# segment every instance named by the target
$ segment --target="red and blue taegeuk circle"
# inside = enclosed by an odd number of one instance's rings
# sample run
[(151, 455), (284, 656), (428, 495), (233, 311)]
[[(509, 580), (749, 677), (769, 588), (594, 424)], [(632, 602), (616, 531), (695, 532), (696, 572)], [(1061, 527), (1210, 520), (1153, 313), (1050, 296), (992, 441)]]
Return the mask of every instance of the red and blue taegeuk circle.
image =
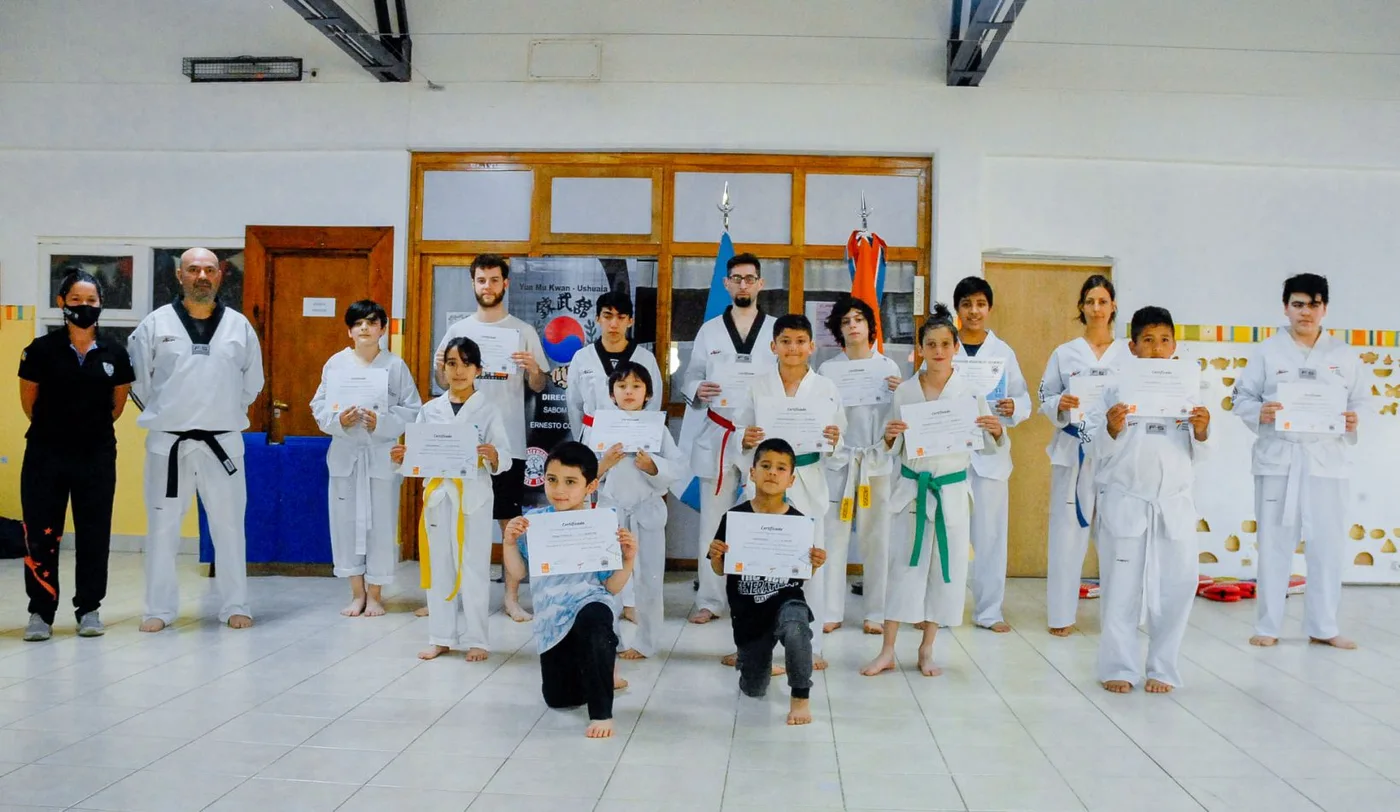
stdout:
[(542, 343), (546, 354), (555, 364), (568, 364), (573, 357), (587, 342), (584, 328), (577, 319), (566, 315), (557, 315), (546, 323), (542, 337)]

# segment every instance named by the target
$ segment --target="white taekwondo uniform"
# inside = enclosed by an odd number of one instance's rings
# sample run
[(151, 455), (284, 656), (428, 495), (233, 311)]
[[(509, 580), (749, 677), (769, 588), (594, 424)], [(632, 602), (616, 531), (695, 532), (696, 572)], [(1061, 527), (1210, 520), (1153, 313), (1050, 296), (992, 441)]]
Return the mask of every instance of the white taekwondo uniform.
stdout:
[[(1052, 466), (1047, 557), (1047, 593), (1048, 627), (1063, 628), (1075, 625), (1082, 573), (1094, 511), (1093, 461), (1082, 452), (1080, 440), (1081, 426), (1069, 422), (1069, 412), (1059, 412), (1058, 402), (1062, 394), (1068, 393), (1071, 379), (1081, 375), (1113, 377), (1117, 366), (1130, 355), (1127, 340), (1115, 340), (1098, 359), (1088, 342), (1082, 336), (1057, 347), (1051, 355), (1039, 389), (1040, 410), (1057, 428), (1047, 447)], [(1093, 403), (1081, 403), (1081, 409), (1094, 407)]]
[(144, 556), (146, 583), (146, 618), (173, 623), (180, 609), (176, 564), (182, 519), (197, 492), (205, 509), (215, 552), (215, 576), (221, 599), (220, 622), (234, 615), (251, 616), (247, 601), (245, 514), (247, 499), (242, 432), (250, 426), (247, 411), (264, 385), (261, 347), (255, 331), (243, 315), (220, 304), (202, 324), (190, 317), (182, 301), (158, 308), (143, 319), (129, 338), (129, 352), (136, 377), (131, 390), (142, 410), (138, 425), (148, 430), (146, 441), (145, 483), (148, 529)]
[(1117, 388), (1111, 385), (1100, 403), (1085, 412), (1085, 452), (1095, 460), (1098, 524), (1096, 537), (1101, 583), (1101, 634), (1098, 657), (1098, 680), (1121, 680), (1137, 685), (1143, 672), (1137, 631), (1145, 603), (1149, 640), (1146, 676), (1179, 688), (1183, 684), (1178, 667), (1179, 651), (1198, 586), (1197, 514), (1193, 497), (1194, 463), (1208, 455), (1209, 443), (1196, 440), (1191, 424), (1185, 420), (1128, 416), (1124, 427), (1115, 440), (1108, 432), (1106, 410), (1120, 401)]
[[(973, 498), (971, 536), (974, 555), (971, 565), (971, 584), (974, 608), (974, 624), (987, 628), (1004, 620), (1003, 611), (1008, 555), (1009, 478), (1014, 467), (1009, 449), (1007, 454), (973, 455), (969, 477)], [(990, 330), (975, 356), (968, 356), (961, 342), (954, 358), (974, 357), (980, 360), (1000, 359), (1005, 361), (1005, 397), (1014, 401), (1013, 415), (1000, 419), (1007, 429), (1015, 427), (1032, 415), (1031, 399), (1014, 350)], [(1011, 441), (1007, 435), (1008, 450)]]
[(1304, 633), (1312, 638), (1330, 639), (1339, 635), (1337, 617), (1345, 555), (1345, 510), (1349, 501), (1349, 447), (1358, 441), (1357, 433), (1327, 434), (1279, 431), (1278, 426), (1287, 419), (1286, 409), (1278, 412), (1273, 425), (1258, 422), (1262, 404), (1277, 400), (1277, 385), (1282, 382), (1314, 381), (1334, 384), (1347, 390), (1347, 410), (1358, 411), (1364, 394), (1358, 380), (1359, 366), (1356, 349), (1324, 333), (1310, 350), (1298, 345), (1286, 329), (1261, 342), (1234, 385), (1232, 411), (1258, 436), (1253, 448), (1252, 471), (1254, 477), (1258, 551), (1256, 635), (1279, 638), (1294, 552), (1299, 542), (1306, 540), (1307, 583), (1304, 600)]
[[(962, 625), (967, 586), (973, 494), (968, 479), (971, 453), (965, 452), (943, 454), (911, 460), (905, 458), (905, 435), (899, 436), (889, 451), (892, 461), (890, 509), (893, 514), (890, 545), (890, 569), (886, 603), (886, 619), (906, 623), (933, 622), (942, 628)], [(992, 414), (985, 398), (954, 370), (937, 399), (976, 397), (980, 415)], [(890, 414), (898, 416), (902, 406), (926, 402), (918, 374), (897, 387)], [(984, 432), (984, 448), (976, 453), (987, 456), (1007, 454), (1007, 438), (1004, 430), (999, 440)], [(940, 523), (945, 533), (940, 540)]]
[[(846, 427), (832, 462), (839, 467), (826, 469), (829, 504), (825, 521), (825, 606), (812, 605), (824, 623), (843, 622), (848, 588), (847, 569), (853, 525), (863, 564), (863, 602), (864, 620), (883, 624), (888, 565), (888, 543), (890, 516), (887, 504), (889, 489), (890, 460), (884, 445), (884, 429), (889, 417), (892, 392), (883, 403), (844, 407)], [(870, 359), (884, 367), (881, 378), (902, 376), (898, 364), (883, 354), (873, 353)], [(822, 364), (817, 374), (825, 376), (829, 365), (849, 360), (843, 353)], [(888, 390), (887, 384), (881, 379), (879, 386)]]
[(417, 423), (432, 424), (460, 423), (477, 425), (481, 442), (495, 447), (499, 461), (498, 469), (492, 469), (484, 458), (464, 462), (476, 465), (476, 477), (431, 479), (425, 482), (418, 539), (422, 584), (426, 590), (429, 613), (429, 643), (459, 650), (474, 648), (490, 650), (487, 627), (489, 613), (491, 556), (493, 533), (493, 491), (490, 477), (503, 470), (513, 452), (504, 422), (489, 397), (476, 390), (455, 415), (448, 393), (426, 403), (417, 415)]
[[(573, 439), (583, 441), (586, 426), (591, 425), (592, 417), (599, 409), (612, 407), (612, 401), (608, 380), (616, 365), (604, 359), (600, 340), (579, 349), (569, 364), (566, 406)], [(651, 395), (644, 408), (653, 412), (661, 409), (663, 380), (655, 356), (644, 347), (629, 341), (628, 348), (618, 360), (629, 360), (645, 366), (651, 378)]]
[[(414, 422), (423, 403), (406, 364), (394, 354), (383, 350), (367, 365), (349, 347), (332, 356), (323, 367), (321, 382), (311, 402), (311, 411), (320, 429), (332, 438), (327, 454), (330, 531), (335, 575), (339, 577), (364, 576), (367, 583), (381, 586), (391, 584), (398, 559), (398, 516), (400, 480), (389, 454), (408, 423)], [(387, 403), (375, 411), (377, 422), (372, 434), (361, 422), (347, 428), (340, 423), (340, 411), (329, 400), (327, 381), (338, 371), (351, 373), (368, 368), (385, 369), (388, 377)]]
[(717, 363), (738, 361), (756, 364), (765, 370), (775, 368), (776, 358), (772, 350), (774, 318), (760, 311), (746, 336), (739, 335), (732, 319), (730, 307), (722, 315), (705, 322), (697, 333), (682, 380), (682, 391), (689, 405), (682, 428), (680, 447), (691, 453), (690, 471), (700, 480), (700, 513), (697, 558), (700, 583), (695, 606), (721, 616), (727, 607), (725, 576), (715, 575), (708, 561), (708, 550), (723, 514), (735, 505), (747, 468), (740, 468), (742, 431), (733, 431), (736, 405), (722, 406), (716, 401), (708, 404), (695, 400), (700, 383), (711, 380)]
[[(526, 375), (517, 368), (507, 376), (482, 375), (475, 381), (475, 388), (495, 406), (508, 438), (512, 459), (524, 461), (527, 455), (525, 400)], [(477, 311), (449, 326), (434, 355), (443, 353), (451, 339), (459, 337), (471, 337), (472, 331), (484, 327), (516, 330), (520, 336), (519, 350), (531, 353), (540, 369), (548, 373), (550, 365), (537, 332), (531, 325), (511, 314), (496, 322), (480, 322)], [(524, 477), (524, 469), (513, 470), (511, 475)]]

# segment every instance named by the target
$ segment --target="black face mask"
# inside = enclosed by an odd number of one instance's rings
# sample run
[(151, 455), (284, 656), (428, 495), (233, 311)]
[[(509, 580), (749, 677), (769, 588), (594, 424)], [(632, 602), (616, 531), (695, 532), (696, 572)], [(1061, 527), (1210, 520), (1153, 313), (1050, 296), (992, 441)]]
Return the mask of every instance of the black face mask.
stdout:
[(82, 305), (64, 306), (62, 311), (65, 318), (72, 325), (80, 329), (88, 329), (97, 323), (102, 309), (100, 306)]

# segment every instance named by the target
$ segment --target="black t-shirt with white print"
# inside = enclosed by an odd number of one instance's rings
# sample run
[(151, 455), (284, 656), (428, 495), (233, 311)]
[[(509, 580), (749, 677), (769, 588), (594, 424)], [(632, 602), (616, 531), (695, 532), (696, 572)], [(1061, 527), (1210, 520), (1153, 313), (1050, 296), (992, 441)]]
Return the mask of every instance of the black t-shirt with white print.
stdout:
[[(779, 609), (785, 603), (791, 600), (804, 601), (803, 580), (732, 574), (726, 576), (726, 591), (732, 615), (733, 634), (737, 645), (771, 632)], [(721, 519), (715, 538), (722, 542), (726, 541), (727, 515)], [(732, 508), (732, 512), (753, 513), (752, 501), (747, 501)], [(789, 504), (786, 515), (799, 516), (803, 514)]]

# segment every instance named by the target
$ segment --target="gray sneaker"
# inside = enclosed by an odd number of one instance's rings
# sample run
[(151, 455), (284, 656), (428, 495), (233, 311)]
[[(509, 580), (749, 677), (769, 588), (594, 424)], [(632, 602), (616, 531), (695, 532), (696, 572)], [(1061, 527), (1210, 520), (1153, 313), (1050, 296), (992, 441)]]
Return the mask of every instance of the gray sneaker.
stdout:
[(80, 619), (77, 633), (79, 637), (97, 637), (105, 634), (105, 629), (96, 610), (83, 615)]
[(52, 632), (51, 625), (44, 622), (42, 618), (37, 614), (31, 614), (29, 621), (25, 629), (23, 640), (29, 642), (44, 641), (50, 639)]

